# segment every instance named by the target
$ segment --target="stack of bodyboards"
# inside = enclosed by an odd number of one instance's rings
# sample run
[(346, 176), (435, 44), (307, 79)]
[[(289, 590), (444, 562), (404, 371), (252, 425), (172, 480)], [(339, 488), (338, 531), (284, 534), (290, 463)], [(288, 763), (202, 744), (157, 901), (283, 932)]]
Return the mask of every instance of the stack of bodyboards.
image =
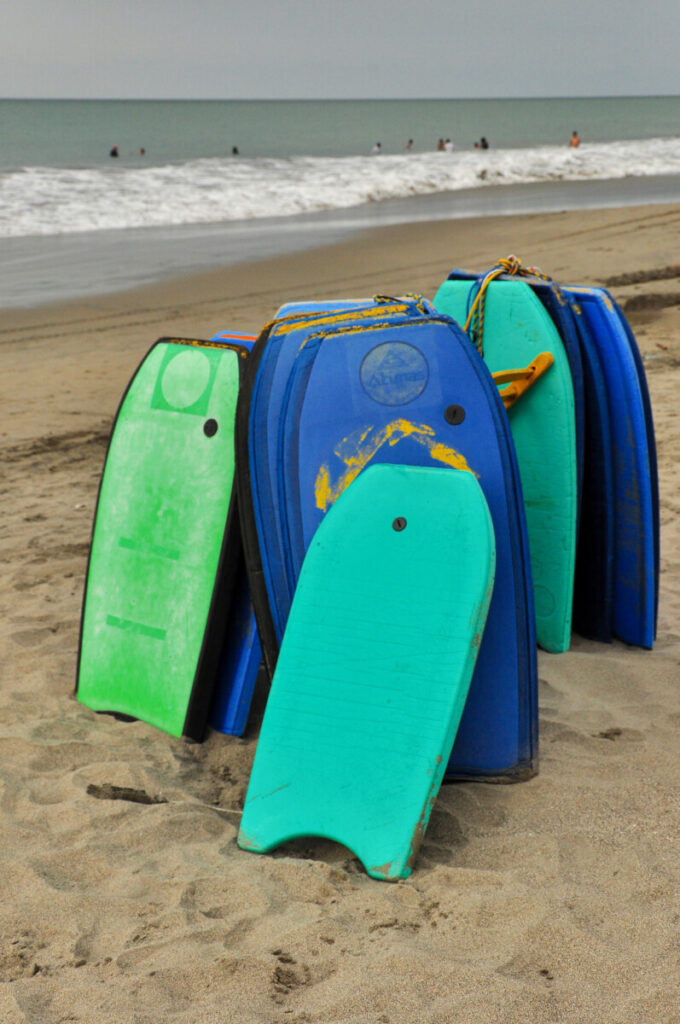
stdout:
[[(95, 516), (82, 616), (77, 697), (93, 709), (147, 721), (175, 735), (201, 740), (207, 725), (238, 736), (244, 731), (261, 659), (271, 684), (238, 837), (242, 848), (263, 852), (298, 836), (319, 835), (347, 845), (376, 879), (408, 876), (442, 779), (523, 779), (535, 773), (537, 754), (537, 642), (549, 651), (567, 650), (572, 624), (586, 636), (652, 646), (658, 581), (658, 498), (651, 412), (639, 353), (627, 325), (607, 294), (595, 289), (562, 289), (537, 278), (477, 277), (454, 271), (431, 303), (417, 296), (289, 304), (254, 338), (225, 332), (206, 342), (164, 338), (153, 347), (128, 386), (114, 424)], [(461, 327), (481, 291), (483, 318), (476, 321), (483, 357)]]
[[(641, 356), (625, 316), (605, 289), (561, 286), (533, 275), (522, 279), (506, 273), (488, 282), (482, 341), (485, 361), (491, 370), (500, 368), (510, 350), (520, 352), (544, 345), (550, 333), (563, 354), (541, 383), (509, 412), (522, 478), (530, 538), (539, 645), (554, 651), (568, 649), (572, 611), (574, 629), (587, 638), (607, 642), (616, 637), (632, 645), (651, 649), (656, 633), (659, 569), (659, 506), (656, 452), (650, 400)], [(433, 303), (439, 310), (465, 322), (486, 276), (453, 271), (439, 289)], [(551, 569), (546, 543), (562, 558), (561, 589), (550, 588), (544, 578)], [(562, 400), (573, 404), (575, 411), (572, 437), (561, 436)], [(561, 645), (547, 630), (557, 615), (564, 626)], [(563, 379), (563, 395), (551, 395), (549, 382), (556, 388), (558, 373)], [(564, 529), (551, 537), (546, 515)], [(557, 475), (569, 486), (561, 496)], [(559, 461), (572, 459), (571, 474)]]

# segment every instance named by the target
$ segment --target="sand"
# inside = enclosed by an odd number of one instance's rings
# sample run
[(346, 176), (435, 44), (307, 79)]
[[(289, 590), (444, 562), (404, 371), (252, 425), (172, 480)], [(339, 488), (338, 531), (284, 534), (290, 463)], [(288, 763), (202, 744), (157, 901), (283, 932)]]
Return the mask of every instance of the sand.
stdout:
[[(680, 207), (654, 207), (414, 225), (384, 229), (331, 248), (163, 283), (138, 292), (3, 314), (0, 331), (0, 491), (1, 778), (0, 1019), (7, 1024), (175, 1024), (379, 1024), (546, 1024), (556, 1022), (663, 1024), (680, 1021), (680, 813), (678, 799), (680, 705), (679, 556), (680, 483), (676, 474), (680, 380)], [(211, 733), (202, 746), (176, 740), (142, 723), (123, 723), (85, 709), (72, 698), (81, 602), (94, 502), (110, 425), (124, 387), (147, 349), (161, 335), (209, 336), (221, 329), (257, 331), (283, 300), (421, 291), (430, 297), (453, 264), (480, 270), (510, 251), (568, 283), (608, 284), (627, 311), (645, 357), (656, 422), (661, 478), (662, 564), (659, 636), (654, 652), (588, 642), (575, 635), (566, 655), (539, 654), (541, 753), (537, 777), (509, 787), (467, 782), (442, 788), (413, 875), (397, 885), (371, 880), (348, 850), (324, 841), (297, 842), (268, 857), (241, 852), (234, 841), (257, 738), (257, 713), (243, 740)]]

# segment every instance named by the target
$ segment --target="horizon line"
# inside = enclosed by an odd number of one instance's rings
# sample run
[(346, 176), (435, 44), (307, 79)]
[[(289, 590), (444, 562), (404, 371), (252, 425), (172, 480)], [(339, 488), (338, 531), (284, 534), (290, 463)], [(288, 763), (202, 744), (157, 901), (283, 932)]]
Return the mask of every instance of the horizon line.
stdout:
[(607, 99), (663, 99), (680, 98), (680, 93), (604, 93), (600, 94), (489, 96), (414, 96), (384, 97), (378, 96), (350, 97), (204, 97), (158, 96), (0, 96), (0, 101), (7, 102), (185, 102), (253, 102), (285, 103), (356, 102), (482, 102), (515, 101), (572, 100)]

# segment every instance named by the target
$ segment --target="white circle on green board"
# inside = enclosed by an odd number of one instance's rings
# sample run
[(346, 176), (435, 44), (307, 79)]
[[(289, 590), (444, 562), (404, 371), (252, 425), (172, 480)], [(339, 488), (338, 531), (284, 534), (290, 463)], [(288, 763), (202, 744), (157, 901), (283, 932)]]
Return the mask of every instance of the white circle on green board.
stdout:
[(203, 353), (196, 349), (187, 349), (176, 356), (168, 363), (163, 374), (161, 384), (163, 396), (168, 405), (178, 410), (187, 408), (195, 404), (202, 396), (210, 380), (211, 368), (210, 359)]

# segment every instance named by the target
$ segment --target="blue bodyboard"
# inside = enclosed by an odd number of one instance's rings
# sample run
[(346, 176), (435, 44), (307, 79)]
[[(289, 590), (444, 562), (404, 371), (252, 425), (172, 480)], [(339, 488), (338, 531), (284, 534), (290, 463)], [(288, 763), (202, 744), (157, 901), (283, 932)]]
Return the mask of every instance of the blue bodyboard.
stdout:
[[(244, 564), (239, 552), (234, 593), (227, 621), (209, 720), (211, 727), (223, 733), (240, 736), (245, 730), (255, 685), (262, 659), (262, 652)], [(213, 336), (211, 340), (228, 346), (237, 345), (250, 351), (256, 339), (252, 336), (230, 331), (223, 331)]]
[(607, 386), (601, 355), (593, 341), (589, 325), (572, 295), (561, 292), (571, 311), (580, 342), (582, 358), (587, 431), (586, 436), (580, 525), (574, 585), (573, 628), (584, 637), (602, 642), (611, 642), (613, 627), (614, 561), (615, 531), (614, 527), (615, 507), (614, 476), (612, 460), (611, 417)]
[(496, 536), (497, 558), (496, 585), (470, 693), (447, 770), (448, 777), (523, 776), (531, 772), (536, 750), (536, 675), (534, 617), (524, 510), (518, 469), (505, 409), (490, 374), (467, 337), (449, 317), (403, 317), (397, 322), (324, 326), (306, 339), (289, 370), (278, 433), (278, 503), (286, 530), (286, 568), (292, 593), (307, 550), (327, 510), (367, 466), (382, 463), (469, 468), (477, 477), (488, 502)]
[(256, 682), (262, 659), (262, 652), (244, 564), (240, 552), (233, 599), (226, 626), (209, 720), (211, 727), (225, 734), (241, 736), (246, 726)]
[(654, 603), (654, 633), (655, 637), (658, 617), (660, 562), (660, 515), (658, 470), (657, 453), (651, 401), (642, 357), (632, 330), (623, 312), (616, 302), (609, 296), (626, 335), (636, 368), (642, 401), (646, 427), (652, 504), (652, 518), (655, 586)]
[(658, 504), (653, 427), (650, 434), (651, 409), (646, 412), (639, 367), (632, 349), (630, 338), (610, 296), (603, 289), (576, 287), (564, 289), (577, 303), (589, 329), (593, 345), (599, 354), (608, 394), (612, 443), (612, 462), (614, 481), (615, 537), (613, 612), (613, 634), (628, 643), (647, 648), (653, 647), (657, 609), (658, 566)]
[(408, 295), (402, 297), (392, 298), (385, 296), (375, 296), (370, 298), (348, 299), (291, 301), (284, 304), (277, 310), (276, 318), (283, 318), (308, 313), (344, 312), (350, 309), (376, 309), (378, 303), (406, 302), (410, 300), (416, 300), (421, 311), (425, 313), (433, 314), (437, 312), (432, 303), (422, 296)]
[(419, 314), (419, 303), (411, 299), (368, 303), (362, 300), (360, 307), (316, 313), (303, 312), (274, 320), (263, 329), (248, 360), (238, 405), (236, 442), (238, 450), (237, 482), (240, 518), (248, 576), (265, 662), (271, 678), (293, 594), (293, 587), (286, 572), (286, 540), (278, 499), (277, 459), (280, 416), (289, 372), (305, 339), (324, 325), (338, 320), (344, 323), (368, 322), (378, 318), (388, 321), (395, 312)]

